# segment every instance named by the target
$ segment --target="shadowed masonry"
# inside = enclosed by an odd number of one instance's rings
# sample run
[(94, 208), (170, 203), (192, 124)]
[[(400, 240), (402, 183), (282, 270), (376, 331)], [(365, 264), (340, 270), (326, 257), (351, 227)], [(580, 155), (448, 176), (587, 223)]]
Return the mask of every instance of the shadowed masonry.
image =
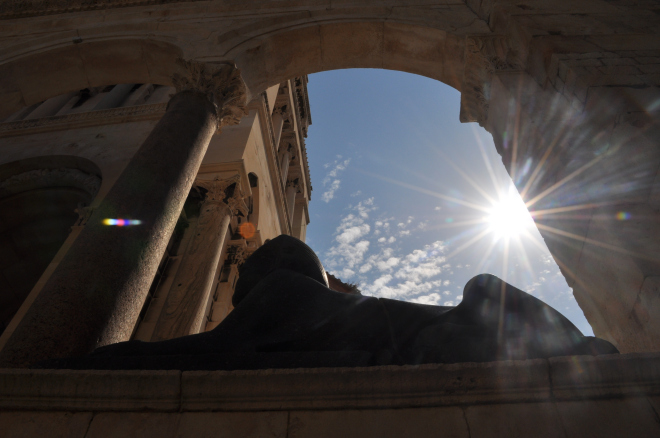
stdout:
[(465, 287), (463, 301), (456, 307), (431, 306), (342, 293), (329, 289), (326, 274), (314, 252), (298, 239), (283, 235), (262, 246), (243, 265), (233, 300), (235, 310), (213, 331), (160, 342), (131, 341), (99, 348), (89, 356), (45, 361), (38, 367), (84, 369), (222, 369), (226, 370), (243, 369), (393, 365), (435, 363), (480, 362), (499, 360), (528, 359), (570, 355), (592, 355), (618, 353), (608, 341), (583, 335), (571, 322), (545, 303), (489, 274), (482, 274), (469, 281)]

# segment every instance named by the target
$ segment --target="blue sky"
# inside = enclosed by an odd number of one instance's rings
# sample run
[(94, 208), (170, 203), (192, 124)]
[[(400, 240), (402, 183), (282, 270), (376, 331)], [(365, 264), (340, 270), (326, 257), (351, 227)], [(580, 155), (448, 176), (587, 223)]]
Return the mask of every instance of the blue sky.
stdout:
[(313, 124), (309, 129), (307, 147), (313, 187), (307, 242), (317, 253), (327, 270), (347, 282), (357, 283), (364, 294), (437, 305), (456, 305), (461, 301), (463, 288), (468, 280), (479, 273), (488, 272), (541, 299), (565, 315), (586, 335), (594, 335), (512, 184), (488, 133), (476, 124), (461, 124), (458, 119), (461, 94), (440, 82), (412, 74), (383, 70), (357, 69), (326, 72), (310, 75), (308, 86)]

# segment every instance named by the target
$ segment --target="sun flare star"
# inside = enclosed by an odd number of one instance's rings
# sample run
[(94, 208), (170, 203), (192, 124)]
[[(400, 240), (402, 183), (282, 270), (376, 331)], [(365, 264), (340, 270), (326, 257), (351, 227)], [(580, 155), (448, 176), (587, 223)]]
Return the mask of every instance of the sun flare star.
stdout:
[(507, 239), (516, 238), (519, 236), (533, 224), (530, 214), (521, 198), (512, 185), (507, 192), (500, 194), (498, 201), (494, 203), (490, 209), (486, 218), (490, 230), (498, 240), (502, 238)]

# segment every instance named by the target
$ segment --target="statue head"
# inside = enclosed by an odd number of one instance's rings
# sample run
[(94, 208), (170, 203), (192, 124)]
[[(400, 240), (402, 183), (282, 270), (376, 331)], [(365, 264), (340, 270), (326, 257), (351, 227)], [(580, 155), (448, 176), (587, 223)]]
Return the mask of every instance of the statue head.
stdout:
[(232, 300), (232, 305), (237, 306), (255, 286), (272, 272), (279, 269), (287, 269), (306, 276), (315, 280), (328, 287), (328, 280), (324, 269), (320, 261), (312, 249), (299, 239), (286, 235), (281, 235), (264, 244), (251, 255), (239, 269), (239, 277)]

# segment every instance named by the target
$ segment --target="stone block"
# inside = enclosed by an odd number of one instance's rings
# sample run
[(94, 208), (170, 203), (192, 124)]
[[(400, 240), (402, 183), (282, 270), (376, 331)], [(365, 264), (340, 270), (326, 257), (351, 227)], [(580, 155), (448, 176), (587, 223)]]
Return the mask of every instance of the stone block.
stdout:
[(656, 353), (635, 353), (622, 355), (605, 355), (596, 357), (586, 356), (559, 357), (549, 359), (550, 367), (550, 377), (553, 383), (552, 393), (557, 400), (582, 399), (588, 399), (634, 395), (660, 394), (660, 356)]
[(374, 437), (400, 437), (407, 436), (419, 438), (440, 436), (448, 438), (468, 438), (470, 434), (461, 408), (455, 407), (439, 407), (435, 408), (384, 410), (313, 411), (306, 411), (290, 412), (288, 438), (317, 438), (334, 437), (351, 438)]
[(515, 438), (519, 437), (552, 438), (565, 438), (554, 403), (531, 403), (527, 404), (500, 404), (465, 407), (465, 413), (471, 436), (483, 438), (490, 437), (500, 437)]
[(86, 412), (77, 413), (65, 412), (18, 412), (6, 411), (0, 413), (0, 435), (4, 438), (31, 438), (35, 437), (46, 438), (84, 438), (90, 422), (92, 418), (92, 413)]
[(175, 436), (179, 438), (214, 438), (220, 436), (224, 438), (254, 437), (265, 438), (271, 437), (276, 438), (287, 438), (287, 426), (288, 412), (241, 412), (237, 413), (227, 412), (201, 412), (199, 413), (182, 413)]
[(148, 413), (144, 412), (112, 413), (105, 412), (95, 414), (92, 420), (85, 438), (166, 438), (175, 437), (180, 416), (178, 413), (160, 413), (152, 412)]
[(654, 73), (652, 74), (648, 74), (640, 75), (639, 77), (642, 82), (650, 87), (656, 87), (660, 85), (660, 73)]
[[(383, 68), (383, 24), (375, 22), (368, 23), (339, 23), (324, 25), (320, 27), (322, 63), (324, 69), (354, 68), (358, 67), (365, 68)], [(358, 40), (361, 44), (355, 44)]]
[(611, 65), (609, 66), (599, 67), (599, 70), (602, 74), (610, 76), (617, 76), (636, 75), (641, 73), (639, 69), (635, 66), (631, 65)]
[[(11, 77), (21, 91), (25, 104), (30, 105), (67, 92), (82, 89), (89, 86), (89, 81), (85, 69), (84, 62), (80, 55), (77, 45), (53, 50), (24, 58), (14, 63), (11, 72)], [(44, 72), (49, 72), (45, 76)]]
[(636, 62), (641, 65), (654, 64), (660, 64), (660, 57), (654, 56), (639, 56), (635, 58)]
[(445, 44), (446, 32), (394, 23), (384, 23), (384, 41), (383, 68), (411, 72), (409, 73), (423, 74), (433, 71), (437, 72), (435, 79), (443, 81), (443, 68), (445, 53)]
[(637, 63), (634, 59), (630, 58), (622, 58), (614, 57), (612, 58), (601, 58), (600, 61), (606, 66), (635, 66)]
[(25, 409), (47, 409), (56, 404), (60, 410), (116, 410), (120, 411), (146, 409), (155, 409), (166, 411), (179, 409), (180, 391), (180, 371), (93, 371), (5, 369), (0, 372), (0, 408)]
[(638, 67), (643, 73), (647, 74), (651, 74), (660, 73), (660, 64), (648, 64), (644, 65), (639, 65)]
[(84, 42), (78, 45), (79, 52), (89, 81), (91, 86), (101, 86), (126, 83), (148, 83), (151, 79), (147, 65), (143, 56), (142, 42), (138, 40), (123, 40), (88, 43)]
[[(301, 29), (274, 36), (269, 40), (265, 47), (257, 50), (265, 52), (266, 56), (264, 60), (267, 72), (276, 72), (281, 73), (277, 78), (273, 78), (275, 83), (289, 79), (295, 76), (300, 71), (316, 72), (322, 70), (321, 30), (321, 26), (313, 26)], [(265, 76), (270, 77), (270, 73)]]
[(651, 438), (660, 436), (660, 425), (657, 420), (657, 416), (645, 397), (608, 400), (568, 401), (556, 403), (562, 425), (566, 433), (566, 438), (645, 437)]

